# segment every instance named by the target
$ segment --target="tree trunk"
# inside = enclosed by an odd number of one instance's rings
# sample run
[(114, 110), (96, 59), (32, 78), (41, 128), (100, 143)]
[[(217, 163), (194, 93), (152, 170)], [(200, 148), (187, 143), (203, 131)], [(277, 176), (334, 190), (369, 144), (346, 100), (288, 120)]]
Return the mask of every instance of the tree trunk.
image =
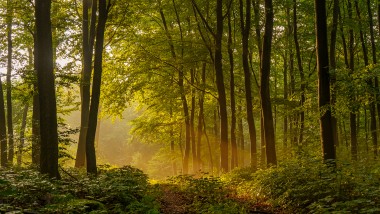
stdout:
[[(356, 113), (357, 109), (353, 108), (355, 109), (351, 109), (350, 116), (350, 129), (351, 149), (351, 154), (352, 160), (356, 161), (358, 152), (357, 146), (358, 142), (357, 143), (356, 117)], [(352, 27), (350, 27), (349, 32), (349, 61), (347, 66), (350, 71), (350, 75), (352, 79), (353, 78), (354, 70), (354, 56), (354, 33)], [(351, 0), (348, 0), (348, 10), (349, 20), (352, 20), (352, 7)], [(351, 107), (356, 102), (356, 98), (355, 91), (353, 88), (351, 91), (351, 100), (352, 104)], [(343, 37), (343, 32), (342, 35)]]
[[(369, 22), (370, 33), (370, 37), (372, 53), (373, 64), (377, 64), (376, 52), (376, 48), (374, 32), (374, 27), (372, 15), (371, 4), (370, 0), (367, 0), (367, 6)], [(380, 103), (375, 101), (379, 101), (380, 97), (378, 93), (379, 89), (379, 86), (378, 77), (376, 77), (374, 78), (375, 90), (376, 90), (373, 96), (374, 96), (375, 99), (374, 104), (375, 102), (377, 108), (378, 116), (379, 122), (380, 120)], [(376, 159), (378, 155), (377, 139), (376, 142), (374, 140), (374, 153)], [(377, 134), (377, 128), (376, 130), (376, 136)], [(371, 108), (375, 108), (375, 107), (371, 107)], [(376, 124), (376, 120), (374, 123)]]
[(33, 100), (33, 104), (32, 123), (32, 163), (36, 166), (40, 164), (40, 151), (41, 147), (40, 128), (40, 112), (39, 101), (38, 88), (37, 83), (34, 83)]
[(246, 104), (246, 110), (248, 127), (250, 139), (251, 152), (251, 166), (253, 170), (257, 170), (257, 153), (256, 130), (254, 122), (253, 111), (253, 106), (251, 86), (251, 72), (249, 68), (248, 54), (249, 40), (249, 34), (251, 27), (251, 11), (250, 7), (251, 3), (251, 0), (246, 0), (245, 11), (245, 17), (244, 12), (243, 8), (244, 8), (243, 0), (239, 0), (240, 6), (240, 13), (242, 41), (242, 56), (244, 76), (244, 81)]
[[(372, 141), (374, 150), (374, 157), (376, 158), (378, 154), (377, 153), (377, 133), (376, 114), (376, 106), (375, 101), (374, 101), (370, 103), (370, 119), (371, 117), (370, 128), (372, 137)], [(360, 27), (360, 39), (363, 52), (363, 57), (365, 65), (365, 66), (369, 66), (368, 52), (365, 41), (364, 33)], [(361, 16), (357, 0), (355, 0), (355, 6), (358, 19), (361, 20)], [(372, 79), (370, 79), (369, 82), (369, 87), (371, 88), (375, 87)], [(374, 99), (376, 95), (372, 95)]]
[(83, 62), (83, 66), (81, 76), (81, 121), (79, 137), (78, 145), (75, 163), (75, 167), (84, 167), (86, 158), (86, 136), (88, 128), (89, 111), (90, 101), (91, 71), (92, 73), (92, 59), (95, 34), (96, 13), (97, 7), (97, 0), (93, 0), (92, 4), (91, 23), (89, 23), (89, 18), (88, 11), (90, 7), (90, 0), (83, 0), (83, 8), (82, 31), (82, 40)]
[(234, 66), (234, 60), (232, 43), (233, 43), (232, 35), (231, 16), (232, 11), (231, 8), (228, 14), (228, 52), (230, 67), (230, 93), (231, 115), (231, 124), (230, 128), (231, 138), (231, 151), (232, 149), (231, 156), (231, 170), (236, 167), (238, 166), (237, 150), (236, 133), (236, 110), (235, 91), (235, 87)]
[(40, 166), (40, 170), (42, 174), (48, 174), (50, 178), (55, 178), (59, 179), (60, 177), (58, 170), (58, 143), (57, 118), (55, 88), (55, 79), (53, 69), (53, 58), (52, 37), (50, 13), (51, 5), (51, 0), (35, 0), (35, 11), (36, 37), (36, 51), (35, 62), (37, 70), (38, 89), (40, 112), (40, 125), (41, 143)]
[(108, 11), (106, 3), (106, 0), (99, 0), (99, 12), (98, 23), (96, 33), (95, 53), (94, 62), (94, 73), (93, 78), (92, 93), (90, 107), (88, 124), (88, 128), (86, 136), (86, 153), (87, 173), (97, 175), (96, 159), (95, 148), (94, 144), (98, 115), (100, 92), (101, 84), (102, 68), (103, 50), (104, 38), (105, 26), (107, 19), (107, 15)]
[[(202, 72), (201, 76), (202, 86), (203, 92), (202, 90), (199, 98), (199, 102), (198, 123), (198, 130), (197, 137), (198, 135), (197, 146), (197, 156), (199, 167), (199, 169), (203, 169), (202, 168), (201, 151), (202, 139), (203, 132), (202, 131), (204, 125), (203, 120), (204, 122), (204, 97), (205, 91), (204, 93), (206, 81), (206, 64), (205, 61), (202, 65)], [(210, 161), (212, 158), (212, 156), (210, 156)]]
[[(193, 169), (193, 173), (197, 173), (198, 171), (198, 166), (196, 148), (196, 142), (195, 127), (194, 123), (195, 119), (195, 106), (196, 108), (195, 93), (194, 88), (192, 88), (191, 91), (191, 103), (190, 120), (191, 142)], [(190, 72), (191, 78), (191, 85), (194, 85), (195, 79), (195, 72), (192, 68)]]
[(7, 135), (6, 124), (5, 109), (4, 100), (2, 82), (0, 77), (0, 129), (1, 155), (1, 165), (2, 167), (6, 167), (7, 165)]
[[(245, 165), (245, 147), (244, 134), (243, 125), (243, 121), (242, 117), (239, 117), (238, 124), (238, 134), (240, 149), (240, 155), (239, 155), (241, 159), (240, 166), (244, 167)], [(242, 112), (242, 108), (240, 103), (238, 106), (238, 108), (239, 116)]]
[[(335, 110), (336, 98), (336, 93), (335, 95), (336, 87), (336, 40), (338, 25), (339, 9), (340, 11), (339, 4), (339, 0), (333, 0), (333, 23), (331, 32), (330, 37), (330, 61), (331, 79), (331, 85), (332, 89), (331, 96), (331, 102), (332, 108), (334, 108)], [(332, 130), (334, 138), (334, 142), (337, 147), (338, 144), (337, 121), (337, 118), (333, 113), (332, 116)]]
[(319, 110), (321, 115), (320, 120), (320, 131), (322, 148), (323, 158), (325, 161), (336, 160), (334, 138), (332, 128), (331, 114), (330, 101), (330, 87), (329, 64), (329, 59), (325, 56), (328, 56), (328, 50), (327, 27), (326, 8), (325, 0), (315, 0), (315, 9), (316, 31), (317, 60), (318, 80), (318, 94)]
[[(188, 174), (189, 166), (190, 149), (191, 149), (190, 145), (191, 141), (191, 135), (190, 137), (191, 131), (190, 118), (187, 100), (184, 87), (184, 74), (183, 67), (179, 65), (178, 74), (178, 83), (183, 109), (185, 121), (185, 149), (183, 159), (183, 172), (184, 174)], [(160, 14), (164, 27), (165, 32), (169, 43), (171, 54), (174, 60), (178, 59), (177, 58), (177, 57), (172, 40), (171, 34), (169, 32), (164, 14), (162, 8), (160, 8)], [(181, 23), (179, 19), (177, 12), (176, 14), (177, 18), (177, 22), (179, 26), (181, 32), (181, 36), (182, 38), (182, 34)], [(176, 9), (175, 5), (174, 6)]]
[(265, 0), (265, 23), (264, 32), (263, 47), (261, 59), (260, 80), (261, 84), (260, 85), (261, 107), (263, 115), (264, 130), (264, 134), (266, 145), (266, 152), (267, 162), (268, 166), (273, 165), (277, 165), (277, 160), (275, 146), (275, 136), (273, 122), (272, 108), (271, 104), (270, 95), (269, 79), (270, 75), (271, 53), (272, 44), (273, 24), (273, 7), (272, 0)]
[(13, 166), (14, 152), (14, 144), (13, 131), (13, 127), (12, 100), (12, 85), (11, 81), (12, 73), (12, 53), (13, 49), (12, 40), (12, 29), (13, 11), (12, 0), (7, 0), (7, 46), (8, 50), (7, 57), (7, 76), (6, 81), (7, 85), (6, 89), (7, 99), (7, 115), (8, 137), (9, 150), (8, 157), (8, 163)]
[(24, 106), (22, 118), (22, 123), (20, 129), (20, 141), (18, 146), (17, 161), (17, 165), (20, 167), (22, 163), (22, 157), (24, 145), (25, 139), (25, 132), (27, 119), (27, 115), (29, 108), (29, 104), (27, 101)]
[(305, 113), (303, 107), (303, 106), (305, 102), (305, 98), (306, 88), (305, 77), (302, 63), (301, 54), (298, 38), (298, 31), (297, 24), (298, 26), (297, 17), (297, 5), (296, 0), (293, 0), (293, 28), (294, 32), (293, 34), (296, 53), (297, 63), (301, 81), (301, 97), (300, 104), (301, 108), (299, 116), (300, 119), (299, 123), (300, 123), (299, 133), (298, 144), (301, 145), (303, 144), (303, 137), (304, 127)]
[(227, 109), (226, 96), (224, 82), (222, 63), (222, 48), (223, 26), (223, 0), (217, 0), (216, 5), (216, 23), (215, 46), (215, 61), (214, 65), (216, 74), (216, 82), (218, 94), (219, 107), (220, 111), (220, 152), (221, 156), (220, 159), (221, 169), (223, 173), (227, 172), (229, 171), (228, 162), (228, 120)]

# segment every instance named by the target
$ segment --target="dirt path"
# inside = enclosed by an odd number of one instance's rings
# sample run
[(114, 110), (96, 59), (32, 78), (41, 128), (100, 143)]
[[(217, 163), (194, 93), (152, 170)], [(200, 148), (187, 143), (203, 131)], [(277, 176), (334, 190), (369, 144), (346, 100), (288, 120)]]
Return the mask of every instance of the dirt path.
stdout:
[(160, 200), (161, 206), (161, 213), (168, 214), (180, 214), (189, 213), (187, 210), (188, 204), (190, 203), (185, 194), (175, 190), (174, 185), (165, 184), (160, 186), (163, 194)]

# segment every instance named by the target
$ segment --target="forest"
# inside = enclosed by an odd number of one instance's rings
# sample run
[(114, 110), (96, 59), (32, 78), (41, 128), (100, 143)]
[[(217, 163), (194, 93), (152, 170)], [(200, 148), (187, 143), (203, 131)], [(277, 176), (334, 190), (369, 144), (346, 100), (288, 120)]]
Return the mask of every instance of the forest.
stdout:
[(217, 0), (213, 1), (185, 0), (0, 0), (0, 186), (0, 213), (9, 213), (264, 213), (380, 213), (380, 172), (378, 136), (380, 132), (380, 67), (377, 63), (380, 35), (380, 0)]

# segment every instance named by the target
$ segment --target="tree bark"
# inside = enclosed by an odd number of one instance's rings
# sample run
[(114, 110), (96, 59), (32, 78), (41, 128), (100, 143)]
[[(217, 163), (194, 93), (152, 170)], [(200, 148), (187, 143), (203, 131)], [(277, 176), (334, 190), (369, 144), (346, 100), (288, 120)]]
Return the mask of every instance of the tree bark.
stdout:
[(6, 124), (5, 109), (4, 100), (2, 82), (0, 77), (0, 138), (1, 146), (1, 166), (6, 168), (8, 159), (7, 158), (7, 135)]
[[(96, 12), (97, 8), (97, 0), (83, 0), (83, 8), (82, 31), (82, 40), (83, 62), (83, 66), (81, 76), (81, 121), (79, 137), (78, 145), (75, 163), (75, 167), (84, 167), (86, 158), (86, 136), (88, 128), (89, 111), (90, 101), (90, 94), (91, 78), (92, 66), (93, 50), (95, 35)], [(91, 22), (89, 22), (89, 16), (88, 12), (90, 8), (90, 4), (92, 1), (92, 5)]]
[[(357, 109), (353, 108), (355, 109), (351, 109), (350, 116), (350, 128), (351, 150), (351, 154), (352, 160), (356, 161), (357, 159), (358, 152), (357, 147), (358, 147), (357, 134), (356, 123), (357, 125), (356, 118), (356, 113)], [(353, 29), (354, 28), (350, 27), (349, 32), (349, 59), (347, 66), (350, 71), (350, 75), (353, 79), (354, 70), (355, 68), (354, 59), (354, 34)], [(352, 5), (351, 0), (348, 0), (348, 10), (349, 20), (352, 20)], [(352, 89), (351, 92), (351, 97), (350, 97), (352, 104), (353, 107), (356, 102), (356, 99), (355, 90)]]
[(25, 139), (25, 133), (27, 118), (27, 116), (29, 108), (29, 104), (27, 101), (24, 106), (22, 118), (22, 123), (20, 129), (20, 141), (18, 146), (17, 161), (17, 165), (20, 167), (22, 163), (22, 158), (24, 145)]
[(40, 112), (40, 125), (41, 143), (40, 166), (40, 170), (42, 174), (48, 174), (50, 178), (55, 178), (59, 179), (60, 177), (58, 170), (58, 143), (57, 118), (55, 88), (55, 79), (53, 69), (53, 58), (52, 37), (50, 13), (51, 5), (51, 0), (35, 0), (35, 13), (36, 35), (36, 51), (35, 62), (37, 70), (38, 89)]
[[(197, 143), (197, 158), (199, 166), (199, 169), (202, 169), (201, 149), (202, 143), (202, 139), (204, 122), (204, 90), (206, 82), (206, 64), (205, 61), (202, 65), (202, 72), (201, 76), (202, 86), (203, 91), (201, 91), (198, 104), (199, 106), (198, 119), (198, 123), (197, 138), (198, 136)], [(210, 156), (210, 160), (212, 160), (212, 156)]]
[[(332, 89), (331, 94), (331, 102), (332, 108), (336, 109), (335, 108), (336, 100), (336, 96), (335, 92), (336, 90), (336, 40), (338, 27), (339, 9), (340, 11), (339, 4), (339, 0), (333, 0), (333, 19), (332, 28), (330, 36), (330, 61), (331, 79), (331, 85)], [(337, 117), (332, 114), (332, 130), (334, 138), (334, 143), (338, 146), (338, 142), (337, 121)]]
[[(197, 173), (198, 171), (198, 166), (196, 149), (196, 142), (195, 127), (194, 123), (195, 119), (195, 107), (196, 109), (195, 93), (194, 88), (192, 88), (191, 91), (191, 102), (190, 121), (191, 140), (192, 155), (193, 169), (193, 173)], [(195, 71), (192, 69), (191, 68), (190, 75), (191, 75), (190, 79), (191, 85), (194, 85), (195, 79)]]
[[(369, 22), (370, 36), (371, 45), (372, 53), (372, 58), (373, 64), (377, 64), (376, 49), (375, 38), (374, 33), (373, 14), (372, 16), (371, 4), (370, 0), (367, 0), (367, 9)], [(379, 89), (379, 84), (378, 77), (375, 77), (374, 79), (375, 91), (373, 96), (376, 104), (379, 122), (380, 122), (380, 103), (376, 101), (379, 101), (380, 97), (378, 93)], [(376, 159), (378, 155), (378, 153), (377, 140), (376, 143), (374, 141), (374, 153)], [(376, 135), (377, 133), (377, 128), (376, 130)], [(376, 125), (376, 120), (375, 123)]]
[(272, 110), (270, 95), (269, 79), (270, 75), (271, 53), (272, 44), (273, 24), (273, 7), (272, 0), (265, 0), (265, 21), (264, 34), (262, 54), (261, 59), (260, 80), (261, 84), (260, 85), (261, 107), (263, 116), (264, 130), (264, 135), (266, 144), (266, 148), (267, 166), (277, 165), (277, 160), (275, 146), (275, 141)]
[(86, 136), (86, 153), (87, 173), (95, 175), (97, 174), (96, 159), (95, 148), (94, 144), (98, 114), (100, 94), (101, 82), (102, 70), (103, 48), (104, 40), (105, 26), (107, 19), (108, 8), (107, 7), (106, 0), (99, 0), (99, 6), (98, 13), (99, 11), (98, 23), (96, 31), (95, 55), (94, 60), (94, 70), (91, 101), (90, 106), (88, 125), (88, 128)]
[(230, 139), (231, 143), (231, 170), (236, 167), (238, 166), (237, 150), (236, 133), (236, 111), (235, 90), (235, 85), (234, 66), (234, 62), (233, 49), (232, 44), (233, 46), (231, 19), (231, 15), (232, 11), (230, 7), (230, 11), (228, 13), (228, 52), (230, 67), (230, 94), (231, 116), (231, 122), (230, 131), (231, 135)]
[(216, 23), (215, 46), (215, 61), (214, 65), (216, 77), (216, 82), (218, 94), (218, 98), (220, 113), (220, 149), (221, 155), (220, 159), (221, 169), (223, 173), (227, 172), (229, 171), (228, 156), (228, 123), (227, 106), (225, 89), (224, 82), (222, 60), (222, 48), (223, 26), (223, 0), (217, 0), (216, 5)]
[(321, 115), (320, 120), (320, 132), (322, 148), (323, 158), (326, 161), (333, 161), (336, 159), (334, 138), (332, 130), (331, 112), (330, 101), (330, 87), (329, 64), (329, 59), (325, 56), (328, 56), (328, 50), (327, 27), (326, 8), (325, 0), (315, 0), (315, 9), (316, 31), (317, 60), (318, 80), (318, 96), (319, 110)]
[(303, 135), (304, 129), (305, 113), (303, 107), (305, 100), (306, 87), (305, 78), (302, 62), (301, 55), (300, 47), (298, 37), (298, 31), (297, 24), (298, 26), (297, 17), (297, 5), (296, 0), (293, 0), (293, 29), (294, 33), (293, 34), (296, 53), (297, 63), (301, 81), (301, 96), (300, 103), (301, 109), (299, 115), (300, 120), (299, 121), (300, 126), (299, 131), (298, 144), (301, 145), (303, 144)]
[(7, 116), (8, 138), (9, 149), (8, 158), (8, 163), (13, 166), (14, 152), (13, 122), (12, 103), (12, 84), (11, 80), (12, 74), (12, 53), (13, 49), (12, 38), (12, 29), (13, 11), (12, 0), (7, 0), (7, 47), (8, 51), (7, 56), (7, 74), (6, 83), (7, 105)]
[(245, 11), (245, 17), (244, 14), (244, 5), (243, 0), (239, 0), (240, 6), (240, 20), (242, 39), (242, 56), (244, 76), (244, 81), (246, 104), (246, 109), (248, 128), (250, 138), (251, 154), (251, 166), (253, 170), (256, 170), (258, 165), (257, 160), (257, 150), (256, 131), (253, 114), (253, 106), (251, 86), (251, 72), (249, 68), (248, 54), (249, 40), (249, 34), (251, 27), (251, 11), (250, 7), (251, 3), (251, 0), (246, 0)]

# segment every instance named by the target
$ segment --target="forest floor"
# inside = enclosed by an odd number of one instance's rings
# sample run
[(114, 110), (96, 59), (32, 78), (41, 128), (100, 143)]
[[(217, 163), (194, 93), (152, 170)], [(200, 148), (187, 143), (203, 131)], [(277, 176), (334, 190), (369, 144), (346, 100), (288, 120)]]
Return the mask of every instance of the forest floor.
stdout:
[[(184, 191), (179, 190), (177, 185), (171, 184), (160, 184), (160, 189), (161, 195), (158, 200), (160, 204), (160, 213), (167, 214), (178, 214), (195, 213), (199, 212), (198, 208), (200, 207), (209, 205), (209, 201), (206, 199), (202, 202), (194, 207), (194, 199), (192, 194), (189, 194)], [(252, 202), (249, 198), (242, 197), (242, 196), (227, 194), (225, 197), (226, 201), (230, 201), (233, 202), (234, 209), (236, 209), (237, 213), (267, 214), (274, 213), (282, 213), (280, 210), (274, 211), (270, 205), (265, 203)], [(209, 207), (208, 213), (225, 213), (226, 210), (221, 209), (218, 211), (213, 209)], [(233, 213), (235, 212), (229, 209), (226, 213)], [(206, 198), (208, 196), (203, 196)], [(221, 203), (226, 203), (225, 201)]]
[(191, 213), (230, 214), (245, 214), (254, 213), (258, 214), (317, 213), (380, 213), (380, 164), (352, 165), (338, 165), (334, 171), (320, 161), (297, 160), (288, 162), (281, 166), (253, 172), (248, 168), (238, 169), (220, 176), (202, 175), (181, 175), (157, 181), (150, 179), (142, 170), (129, 166), (118, 168), (105, 168), (100, 170), (98, 176), (88, 176), (85, 171), (71, 168), (65, 169), (61, 180), (50, 179), (31, 168), (18, 168), (0, 169), (0, 213), (93, 213), (174, 214)]

